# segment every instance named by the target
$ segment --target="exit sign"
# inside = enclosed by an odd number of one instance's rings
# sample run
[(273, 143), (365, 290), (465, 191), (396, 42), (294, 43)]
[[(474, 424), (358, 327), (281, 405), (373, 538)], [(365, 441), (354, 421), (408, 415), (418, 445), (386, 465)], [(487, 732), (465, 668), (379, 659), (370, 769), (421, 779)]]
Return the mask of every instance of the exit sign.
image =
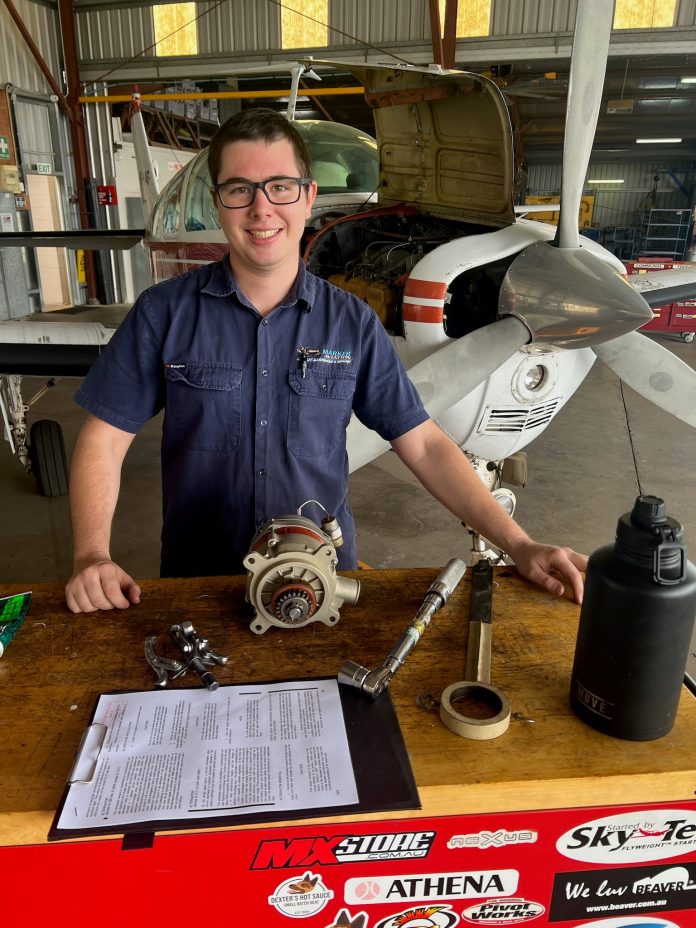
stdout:
[(38, 174), (52, 174), (52, 167), (50, 163), (45, 163), (37, 162), (36, 169)]

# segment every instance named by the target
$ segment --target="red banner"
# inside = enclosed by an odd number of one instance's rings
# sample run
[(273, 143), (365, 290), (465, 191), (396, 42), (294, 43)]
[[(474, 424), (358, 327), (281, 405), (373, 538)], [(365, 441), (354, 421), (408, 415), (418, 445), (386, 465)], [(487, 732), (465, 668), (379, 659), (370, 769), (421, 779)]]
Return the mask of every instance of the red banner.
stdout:
[(97, 926), (215, 923), (232, 928), (277, 928), (300, 924), (309, 928), (451, 928), (472, 925), (599, 926), (603, 928), (696, 928), (696, 801), (639, 806), (622, 806), (308, 825), (155, 836), (154, 840), (103, 840), (0, 848), (4, 885), (3, 924)]

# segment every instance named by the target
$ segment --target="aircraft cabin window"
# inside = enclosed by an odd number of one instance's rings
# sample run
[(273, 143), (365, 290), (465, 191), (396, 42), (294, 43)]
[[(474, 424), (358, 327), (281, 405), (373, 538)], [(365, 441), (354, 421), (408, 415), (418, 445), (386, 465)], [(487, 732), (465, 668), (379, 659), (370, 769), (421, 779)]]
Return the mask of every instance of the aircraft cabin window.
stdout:
[(153, 220), (153, 230), (156, 235), (158, 231), (166, 235), (173, 235), (178, 232), (180, 215), (180, 194), (184, 177), (182, 171), (172, 180), (164, 192), (165, 196), (160, 198), (156, 204)]
[(210, 192), (211, 180), (208, 168), (207, 151), (202, 151), (195, 159), (189, 177), (184, 208), (184, 224), (186, 231), (193, 231), (216, 230), (220, 228), (219, 220), (213, 198)]

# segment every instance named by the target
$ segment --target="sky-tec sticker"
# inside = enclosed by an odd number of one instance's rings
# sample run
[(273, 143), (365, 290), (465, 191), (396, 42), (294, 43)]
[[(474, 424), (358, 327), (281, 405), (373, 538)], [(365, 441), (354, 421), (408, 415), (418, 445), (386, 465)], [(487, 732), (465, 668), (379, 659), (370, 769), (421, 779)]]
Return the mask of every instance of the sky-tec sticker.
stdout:
[(426, 858), (432, 847), (435, 837), (435, 831), (397, 832), (362, 835), (311, 836), (288, 839), (280, 838), (260, 841), (250, 869), (307, 868), (373, 860), (418, 859)]
[(346, 904), (397, 902), (404, 900), (424, 901), (446, 899), (464, 899), (488, 896), (500, 896), (511, 895), (517, 890), (519, 874), (516, 869), (427, 874), (412, 874), (351, 879), (346, 881), (344, 892)]
[(681, 809), (657, 809), (610, 816), (585, 823), (565, 832), (556, 843), (556, 848), (563, 856), (583, 862), (620, 864), (648, 861), (656, 861), (696, 851), (696, 811)]
[(623, 868), (557, 874), (555, 878), (549, 916), (550, 921), (574, 920), (588, 917), (601, 918), (605, 916), (680, 910), (696, 908), (696, 862), (684, 864)]

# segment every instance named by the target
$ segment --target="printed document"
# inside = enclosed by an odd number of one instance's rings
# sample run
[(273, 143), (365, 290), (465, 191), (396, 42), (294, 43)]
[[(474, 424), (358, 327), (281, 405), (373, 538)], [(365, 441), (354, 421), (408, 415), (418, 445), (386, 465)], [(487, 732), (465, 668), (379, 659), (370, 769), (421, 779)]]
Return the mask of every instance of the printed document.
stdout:
[(205, 689), (179, 689), (101, 696), (71, 776), (71, 781), (57, 829), (99, 828), (152, 821), (190, 820), (358, 804), (358, 796), (337, 682), (329, 679), (225, 686), (211, 692)]

